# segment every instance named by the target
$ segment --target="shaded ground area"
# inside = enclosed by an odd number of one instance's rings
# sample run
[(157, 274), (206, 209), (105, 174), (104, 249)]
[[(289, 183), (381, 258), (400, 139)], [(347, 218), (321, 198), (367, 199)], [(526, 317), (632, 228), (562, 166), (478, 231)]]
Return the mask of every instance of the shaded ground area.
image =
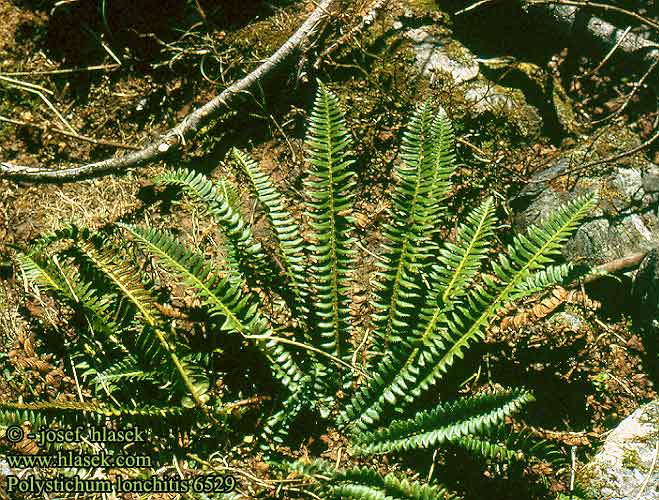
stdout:
[[(306, 2), (253, 2), (248, 5), (228, 2), (141, 2), (63, 2), (17, 1), (0, 3), (0, 159), (21, 164), (56, 166), (95, 160), (144, 144), (220, 92), (280, 46), (314, 7)], [(177, 158), (124, 173), (65, 185), (31, 185), (0, 180), (0, 370), (0, 397), (4, 400), (50, 398), (75, 399), (77, 388), (62, 355), (43, 354), (51, 351), (37, 335), (53, 310), (26, 293), (22, 277), (13, 270), (10, 245), (24, 246), (39, 235), (69, 221), (98, 229), (121, 219), (176, 228), (193, 241), (208, 241), (203, 218), (183, 203), (183, 216), (173, 215), (166, 195), (154, 187), (151, 179), (167, 167), (187, 166), (217, 177), (229, 171), (223, 160), (230, 146), (247, 148), (291, 198), (297, 201), (304, 169), (302, 137), (313, 85), (290, 83), (285, 92), (265, 88), (246, 109), (235, 110), (204, 130)], [(371, 29), (356, 35), (319, 64), (318, 76), (332, 85), (343, 100), (358, 146), (359, 191), (355, 214), (362, 267), (354, 286), (356, 325), (369, 315), (370, 274), (375, 268), (391, 170), (405, 119), (421, 97), (435, 96), (448, 110), (465, 142), (458, 144), (459, 175), (449, 203), (452, 221), (488, 194), (505, 201), (520, 189), (528, 177), (576, 140), (540, 88), (521, 71), (488, 69), (492, 81), (524, 90), (529, 103), (540, 108), (545, 124), (540, 137), (528, 140), (503, 118), (489, 114), (473, 117), (464, 101), (442, 82), (429, 83), (414, 76), (413, 55), (402, 37), (385, 29), (386, 21), (377, 21)], [(641, 404), (657, 396), (646, 364), (656, 362), (631, 324), (632, 309), (611, 307), (616, 291), (587, 289), (576, 295), (542, 296), (519, 307), (472, 352), (445, 384), (468, 395), (496, 384), (532, 388), (538, 400), (523, 418), (537, 436), (559, 443), (567, 457), (573, 445), (583, 460), (604, 433)], [(486, 30), (438, 12), (433, 2), (411, 2), (388, 10), (385, 16), (418, 25), (435, 23), (453, 28), (457, 37), (480, 57), (512, 55), (552, 70), (572, 102), (582, 127), (619, 110), (638, 74), (620, 78), (615, 66), (589, 75), (599, 61), (554, 44), (525, 51), (517, 35), (500, 37), (501, 45), (493, 48)], [(483, 476), (481, 466), (450, 450), (436, 460), (432, 456), (414, 457), (410, 463), (473, 498), (546, 498), (547, 491), (566, 491), (570, 470), (488, 469)], [(618, 116), (645, 140), (651, 135), (659, 114), (648, 106), (652, 93), (643, 87)], [(289, 452), (297, 457), (318, 450), (336, 461), (342, 441), (338, 436), (322, 435)], [(244, 455), (232, 457), (241, 469), (268, 481), (268, 466), (245, 444)], [(244, 199), (245, 212), (258, 220), (250, 200)], [(61, 131), (95, 139), (96, 143), (69, 137)], [(559, 313), (565, 316), (552, 322), (538, 321)], [(255, 423), (248, 414), (241, 426), (247, 429)], [(501, 220), (510, 220), (502, 202)], [(323, 40), (335, 40), (338, 34), (329, 32)], [(99, 144), (103, 139), (123, 146)]]

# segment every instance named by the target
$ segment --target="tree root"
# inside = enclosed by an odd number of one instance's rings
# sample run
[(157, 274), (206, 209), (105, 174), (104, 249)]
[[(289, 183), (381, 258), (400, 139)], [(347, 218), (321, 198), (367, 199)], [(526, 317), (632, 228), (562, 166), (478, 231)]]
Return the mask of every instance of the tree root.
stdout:
[(308, 45), (311, 38), (330, 17), (330, 9), (335, 0), (321, 0), (308, 18), (292, 36), (275, 52), (252, 72), (226, 89), (219, 95), (184, 118), (178, 125), (161, 135), (156, 141), (137, 151), (124, 155), (78, 166), (55, 170), (42, 167), (21, 166), (0, 161), (0, 178), (34, 181), (65, 182), (105, 174), (124, 171), (128, 168), (140, 166), (163, 157), (167, 153), (186, 144), (186, 140), (194, 136), (199, 130), (228, 109), (235, 106), (248, 96), (250, 91), (270, 76), (286, 62)]

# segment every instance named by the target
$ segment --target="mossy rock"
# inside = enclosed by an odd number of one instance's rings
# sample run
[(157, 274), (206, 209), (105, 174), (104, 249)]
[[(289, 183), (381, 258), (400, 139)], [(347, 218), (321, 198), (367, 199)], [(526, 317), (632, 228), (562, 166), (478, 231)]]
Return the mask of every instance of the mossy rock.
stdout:
[(588, 489), (592, 497), (601, 500), (641, 499), (646, 500), (659, 500), (659, 469), (655, 464), (659, 447), (659, 401), (653, 401), (641, 407), (624, 420), (607, 437), (603, 445), (592, 460), (579, 472), (578, 481)]

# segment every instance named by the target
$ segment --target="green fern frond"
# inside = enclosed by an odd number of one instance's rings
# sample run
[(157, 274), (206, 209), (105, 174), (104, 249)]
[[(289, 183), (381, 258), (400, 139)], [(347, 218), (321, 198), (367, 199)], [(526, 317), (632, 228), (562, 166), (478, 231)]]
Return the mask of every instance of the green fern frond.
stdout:
[(458, 230), (456, 244), (446, 242), (438, 255), (440, 265), (436, 266), (432, 282), (435, 287), (427, 293), (428, 304), (423, 308), (418, 320), (418, 325), (403, 339), (390, 347), (386, 356), (380, 362), (377, 368), (378, 375), (372, 383), (361, 387), (339, 418), (339, 423), (345, 424), (357, 418), (356, 424), (361, 427), (374, 424), (387, 404), (395, 405), (401, 398), (407, 396), (419, 373), (420, 367), (432, 363), (431, 355), (434, 349), (433, 340), (444, 320), (449, 299), (458, 300), (479, 270), (486, 256), (495, 221), (493, 200), (490, 198), (467, 216), (466, 223), (461, 224)]
[[(273, 336), (270, 328), (259, 312), (259, 303), (256, 297), (242, 290), (242, 283), (223, 278), (211, 272), (211, 265), (202, 256), (188, 248), (167, 232), (153, 229), (145, 229), (125, 224), (118, 224), (132, 235), (138, 245), (151, 255), (155, 255), (166, 268), (182, 277), (188, 285), (201, 295), (212, 316), (224, 318), (220, 328), (225, 331), (234, 331), (246, 337), (252, 335)], [(276, 376), (284, 385), (294, 387), (304, 375), (289, 352), (280, 344), (272, 340), (263, 340), (256, 343), (271, 361)]]
[(115, 303), (106, 294), (100, 293), (89, 281), (84, 281), (76, 271), (68, 266), (59, 265), (52, 257), (46, 257), (46, 261), (33, 254), (25, 254), (17, 252), (15, 256), (16, 262), (28, 281), (46, 290), (50, 291), (57, 300), (83, 313), (95, 328), (110, 333), (115, 332), (120, 329), (120, 325), (116, 322)]
[(304, 247), (299, 227), (286, 207), (283, 198), (273, 184), (269, 176), (262, 171), (256, 162), (246, 154), (234, 148), (232, 151), (232, 155), (248, 178), (254, 192), (264, 208), (268, 219), (273, 230), (273, 234), (277, 244), (277, 255), (282, 265), (295, 301), (294, 310), (303, 311), (308, 296), (305, 292), (307, 288), (304, 272)]
[(315, 395), (310, 393), (310, 390), (313, 386), (314, 381), (310, 376), (305, 376), (300, 382), (297, 390), (289, 395), (281, 404), (279, 409), (267, 419), (262, 431), (261, 436), (262, 443), (261, 448), (268, 450), (285, 443), (285, 439), (290, 432), (292, 425), (302, 410), (309, 406)]
[(389, 211), (390, 222), (384, 225), (385, 257), (386, 262), (379, 264), (382, 270), (378, 273), (375, 324), (373, 351), (383, 352), (391, 342), (395, 342), (404, 335), (395, 335), (408, 329), (414, 320), (414, 311), (421, 299), (422, 292), (418, 277), (430, 253), (432, 224), (429, 218), (433, 207), (431, 195), (435, 187), (433, 183), (435, 176), (431, 132), (433, 116), (431, 105), (427, 102), (415, 112), (404, 134), (401, 149), (402, 162), (395, 170), (397, 185), (392, 197), (392, 207)]
[(192, 355), (179, 356), (181, 371), (186, 377), (178, 377), (177, 382), (182, 382), (180, 392), (182, 392), (181, 389), (187, 389), (187, 393), (182, 399), (181, 403), (185, 408), (190, 408), (203, 405), (202, 398), (208, 391), (210, 387), (209, 375), (204, 367), (194, 359)]
[[(432, 190), (428, 196), (429, 200), (441, 201), (447, 196), (452, 186), (451, 179), (456, 169), (455, 158), (455, 139), (453, 126), (445, 110), (441, 106), (435, 115), (431, 127), (433, 168), (434, 174), (432, 185)], [(436, 216), (443, 211), (443, 206), (434, 204), (432, 205), (437, 212)]]
[(197, 407), (203, 407), (202, 397), (208, 389), (209, 385), (207, 376), (199, 366), (188, 363), (176, 353), (176, 346), (174, 341), (165, 334), (162, 327), (162, 322), (153, 297), (142, 285), (135, 269), (125, 262), (116, 263), (113, 250), (98, 251), (95, 246), (88, 241), (77, 241), (75, 246), (82, 253), (89, 263), (102, 273), (119, 292), (121, 296), (131, 303), (143, 321), (143, 332), (150, 332), (157, 341), (152, 343), (162, 351), (158, 357), (172, 366), (184, 388), (184, 401), (191, 397)]
[(504, 419), (520, 409), (524, 405), (534, 400), (530, 392), (519, 389), (460, 399), (454, 402), (441, 404), (432, 410), (419, 412), (415, 417), (403, 420), (395, 420), (382, 429), (374, 432), (355, 432), (353, 436), (354, 451), (359, 454), (370, 453), (384, 453), (394, 451), (434, 447), (446, 442), (450, 442), (467, 435), (481, 433), (493, 426), (503, 423)]
[[(81, 240), (76, 242), (75, 246), (89, 262), (93, 266), (109, 281), (122, 297), (134, 306), (136, 312), (143, 321), (149, 325), (154, 327), (162, 323), (159, 313), (155, 306), (155, 299), (149, 291), (142, 285), (138, 270), (133, 267), (123, 258), (117, 258), (117, 249), (112, 247), (99, 250), (89, 241)], [(117, 313), (122, 309), (118, 306)]]
[(447, 489), (440, 486), (423, 484), (417, 481), (401, 478), (394, 474), (388, 474), (383, 476), (373, 469), (365, 467), (355, 467), (343, 470), (336, 470), (334, 466), (324, 461), (316, 460), (309, 464), (297, 462), (289, 466), (297, 472), (317, 479), (314, 490), (325, 500), (343, 500), (347, 499), (358, 500), (458, 500), (456, 496), (449, 493)]
[[(108, 368), (100, 372), (94, 372), (94, 376), (90, 381), (97, 386), (97, 390), (103, 387), (109, 394), (118, 389), (118, 383), (152, 380), (157, 380), (157, 372), (153, 371), (145, 371), (143, 367), (134, 355), (130, 354), (123, 359), (116, 361)], [(82, 373), (83, 376), (88, 374)]]
[(441, 291), (441, 303), (448, 303), (456, 297), (461, 297), (465, 288), (470, 284), (480, 270), (483, 262), (487, 255), (496, 219), (494, 213), (494, 203), (492, 198), (488, 198), (476, 209), (467, 215), (466, 221), (459, 225), (455, 244), (446, 241), (439, 255), (439, 264), (434, 267), (437, 290)]
[[(380, 364), (375, 383), (359, 392), (341, 416), (339, 422), (344, 424), (357, 417), (356, 425), (362, 428), (371, 425), (379, 419), (385, 405), (395, 405), (400, 410), (408, 406), (417, 398), (435, 384), (470, 345), (482, 338), (489, 323), (506, 304), (536, 292), (541, 284), (549, 284), (567, 274), (569, 266), (548, 266), (554, 261), (557, 251), (596, 203), (595, 195), (581, 198), (562, 208), (545, 223), (530, 230), (530, 238), (515, 238), (516, 245), (525, 245), (526, 259), (518, 257), (522, 251), (518, 249), (513, 252), (517, 257), (511, 262), (504, 254), (499, 257), (499, 263), (492, 263), (498, 280), (481, 273), (484, 285), (477, 283), (472, 285), (465, 299), (453, 304), (449, 298), (445, 304), (440, 301), (432, 315), (423, 314), (431, 319), (425, 323), (425, 331), (413, 346), (412, 355), (408, 356), (404, 347), (394, 349)], [(534, 242), (533, 253), (528, 246), (530, 241)]]
[(211, 264), (201, 255), (180, 242), (169, 232), (146, 228), (120, 223), (119, 226), (125, 229), (134, 239), (138, 246), (142, 248), (147, 254), (157, 257), (164, 267), (182, 277), (186, 283), (202, 296), (213, 315), (226, 318), (221, 328), (226, 331), (235, 331), (243, 335), (248, 335), (252, 333), (263, 333), (267, 330), (266, 321), (257, 314), (257, 305), (253, 303), (248, 303), (249, 296), (244, 295), (239, 285), (213, 273)]
[[(161, 407), (150, 405), (146, 405), (135, 408), (130, 408), (119, 406), (114, 406), (93, 402), (61, 401), (51, 401), (49, 402), (21, 403), (13, 402), (0, 402), (0, 412), (5, 412), (2, 421), (6, 421), (7, 417), (11, 418), (11, 412), (45, 412), (60, 411), (71, 412), (81, 414), (92, 414), (103, 417), (139, 416), (144, 417), (164, 417), (170, 415), (179, 415), (184, 411), (179, 407)], [(13, 423), (17, 422), (14, 418)]]
[[(141, 284), (135, 270), (126, 264), (117, 264), (110, 250), (100, 251), (88, 240), (80, 239), (74, 243), (74, 250), (79, 251), (91, 265), (103, 275), (119, 292), (122, 298), (129, 301), (143, 320), (143, 332), (151, 332), (152, 345), (159, 351), (158, 359), (169, 363), (178, 374), (189, 394), (199, 407), (203, 406), (200, 389), (205, 386), (199, 382), (199, 374), (184, 365), (175, 352), (175, 346), (161, 329), (159, 316), (154, 304), (154, 300), (149, 293)], [(90, 283), (74, 278), (67, 278), (59, 265), (60, 276), (67, 282), (65, 286), (58, 282), (58, 278), (48, 273), (46, 269), (38, 265), (35, 260), (21, 254), (17, 258), (26, 270), (28, 277), (42, 283), (58, 294), (66, 296), (75, 304), (84, 304), (87, 308), (94, 307), (100, 302), (102, 309), (96, 307), (93, 311), (97, 314), (115, 309), (113, 321), (122, 309), (117, 303), (109, 304), (107, 300), (98, 299), (104, 295), (90, 288)], [(95, 372), (99, 367), (93, 367), (87, 373)]]
[(44, 288), (59, 294), (60, 293), (66, 295), (69, 300), (76, 300), (71, 294), (66, 292), (60, 277), (52, 269), (41, 263), (31, 256), (18, 252), (15, 257), (20, 269), (30, 283), (34, 283)]
[(528, 430), (516, 431), (511, 430), (505, 426), (496, 426), (484, 434), (463, 436), (456, 440), (452, 444), (489, 460), (493, 460), (502, 462), (539, 460), (557, 466), (565, 465), (566, 460), (560, 449), (553, 443), (534, 437)]
[(538, 270), (530, 274), (524, 279), (520, 281), (515, 290), (511, 295), (512, 300), (518, 300), (529, 296), (541, 291), (565, 282), (573, 271), (574, 267), (572, 263), (565, 263), (556, 265), (550, 265), (543, 269)]
[(237, 211), (239, 210), (240, 206), (240, 194), (236, 186), (231, 182), (227, 179), (221, 178), (214, 181), (213, 183), (217, 191), (224, 200)]
[(514, 237), (513, 244), (508, 246), (507, 254), (502, 254), (498, 262), (493, 262), (493, 269), (499, 279), (506, 284), (506, 289), (518, 286), (527, 275), (554, 262), (556, 257), (560, 255), (562, 247), (597, 203), (597, 193), (576, 198), (563, 205), (538, 226), (533, 224), (528, 227), (526, 235), (519, 234)]
[(401, 150), (402, 163), (395, 170), (398, 183), (392, 197), (391, 222), (384, 227), (386, 263), (380, 265), (381, 270), (378, 274), (378, 291), (377, 295), (373, 351), (384, 352), (390, 343), (406, 337), (417, 321), (419, 305), (423, 302), (424, 291), (422, 281), (428, 270), (428, 264), (436, 257), (437, 249), (432, 236), (437, 233), (441, 223), (442, 201), (450, 189), (450, 179), (454, 171), (453, 134), (452, 126), (442, 109), (435, 115), (428, 101), (416, 111), (404, 135)]
[[(493, 262), (493, 268), (501, 282), (497, 283), (483, 275), (487, 287), (474, 286), (468, 298), (468, 307), (458, 306), (448, 311), (445, 330), (437, 346), (442, 354), (438, 357), (434, 356), (429, 365), (433, 368), (419, 379), (408, 400), (412, 399), (433, 385), (453, 363), (456, 357), (463, 357), (463, 352), (472, 342), (481, 339), (488, 324), (502, 308), (513, 300), (534, 292), (528, 285), (530, 276), (553, 263), (561, 248), (581, 222), (596, 204), (597, 199), (596, 195), (582, 197), (562, 207), (547, 221), (539, 227), (534, 226), (529, 229), (529, 238), (516, 238), (514, 246), (510, 250), (514, 264), (502, 253), (498, 263)], [(553, 277), (561, 276), (554, 272)], [(524, 258), (519, 258), (523, 251)]]
[(249, 226), (235, 205), (235, 200), (228, 200), (225, 196), (234, 197), (227, 185), (228, 181), (215, 185), (204, 175), (187, 169), (177, 169), (179, 170), (166, 172), (156, 179), (157, 184), (174, 185), (181, 187), (195, 199), (201, 202), (223, 229), (227, 238), (233, 249), (232, 255), (237, 259), (248, 282), (261, 283), (277, 286), (275, 278), (277, 274), (269, 264), (261, 245), (255, 238)]
[(352, 208), (352, 197), (351, 188), (355, 185), (354, 174), (348, 167), (354, 162), (351, 151), (352, 141), (337, 97), (320, 82), (309, 121), (305, 144), (307, 160), (311, 167), (309, 175), (305, 182), (308, 197), (306, 214), (310, 221), (312, 243), (308, 244), (309, 254), (314, 258), (309, 270), (309, 281), (313, 288), (314, 312), (318, 319), (317, 326), (320, 348), (342, 359), (348, 359), (347, 344), (350, 338), (348, 283), (350, 279), (352, 260), (349, 253), (352, 240), (349, 236), (352, 219), (348, 214)]

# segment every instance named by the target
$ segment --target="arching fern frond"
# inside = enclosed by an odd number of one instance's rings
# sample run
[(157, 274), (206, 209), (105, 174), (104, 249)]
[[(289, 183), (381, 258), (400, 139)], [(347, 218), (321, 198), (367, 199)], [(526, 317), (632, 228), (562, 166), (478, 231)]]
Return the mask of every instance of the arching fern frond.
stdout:
[(378, 291), (376, 302), (375, 328), (373, 349), (377, 352), (383, 352), (390, 342), (396, 342), (403, 336), (402, 332), (410, 329), (415, 317), (414, 311), (421, 300), (422, 290), (419, 282), (420, 272), (431, 254), (433, 222), (431, 218), (438, 205), (432, 195), (435, 189), (435, 164), (433, 156), (432, 128), (433, 114), (431, 105), (427, 102), (415, 112), (404, 134), (401, 149), (402, 163), (395, 168), (397, 184), (392, 197), (392, 207), (389, 212), (390, 222), (384, 225), (385, 253), (385, 262), (380, 264), (381, 270), (378, 274)]
[(298, 462), (291, 464), (290, 468), (306, 476), (320, 478), (313, 486), (316, 493), (326, 500), (343, 500), (347, 499), (358, 500), (457, 500), (458, 498), (442, 486), (423, 484), (417, 481), (401, 478), (394, 474), (388, 474), (383, 476), (373, 469), (365, 467), (354, 467), (349, 469), (337, 470), (330, 464), (323, 461), (317, 460), (309, 464)]
[(394, 405), (399, 410), (406, 408), (438, 381), (471, 344), (481, 339), (489, 323), (503, 307), (513, 301), (532, 294), (539, 289), (539, 285), (551, 283), (567, 274), (568, 266), (550, 266), (557, 255), (557, 251), (595, 204), (596, 196), (586, 196), (565, 206), (541, 226), (531, 229), (529, 238), (516, 237), (510, 251), (516, 257), (512, 261), (502, 254), (498, 261), (492, 263), (496, 276), (480, 275), (484, 283), (473, 283), (465, 297), (454, 298), (455, 290), (448, 294), (438, 293), (439, 301), (434, 307), (432, 315), (426, 310), (422, 318), (426, 319), (423, 334), (413, 337), (411, 355), (406, 352), (405, 347), (392, 349), (391, 354), (381, 362), (375, 382), (364, 389), (360, 390), (340, 417), (339, 422), (345, 424), (356, 418), (355, 424), (362, 429), (378, 421), (386, 405)]
[(519, 286), (529, 274), (554, 262), (556, 257), (560, 255), (561, 248), (583, 221), (586, 216), (594, 207), (597, 202), (597, 193), (581, 196), (561, 206), (539, 225), (533, 224), (528, 227), (526, 235), (520, 233), (514, 237), (512, 245), (508, 245), (507, 253), (501, 255), (497, 262), (493, 262), (493, 269), (497, 276), (506, 286), (505, 290)]
[(523, 461), (542, 461), (558, 467), (565, 465), (566, 460), (560, 449), (554, 444), (545, 440), (539, 439), (531, 434), (529, 430), (514, 431), (505, 426), (497, 426), (490, 429), (484, 434), (467, 435), (454, 440), (452, 444), (489, 460), (494, 460), (500, 462)]
[(61, 266), (52, 256), (40, 257), (36, 255), (17, 252), (15, 256), (16, 262), (28, 281), (50, 292), (59, 301), (79, 311), (86, 316), (94, 327), (106, 332), (111, 333), (120, 329), (120, 325), (117, 321), (115, 303), (107, 294), (102, 293), (94, 287), (92, 283), (82, 280), (78, 272), (68, 266)]
[(180, 407), (161, 407), (150, 405), (145, 405), (134, 408), (119, 406), (114, 406), (93, 402), (63, 401), (51, 401), (49, 402), (19, 403), (15, 402), (0, 402), (0, 422), (9, 422), (16, 423), (15, 417), (19, 416), (19, 411), (21, 417), (28, 416), (27, 420), (33, 423), (39, 420), (35, 415), (40, 412), (71, 412), (77, 414), (92, 414), (97, 416), (99, 421), (104, 417), (136, 416), (161, 418), (170, 415), (180, 415), (184, 410)]
[(215, 185), (205, 175), (186, 169), (166, 172), (155, 180), (159, 184), (180, 186), (196, 200), (202, 203), (204, 207), (222, 227), (229, 242), (233, 247), (232, 255), (236, 257), (247, 280), (256, 284), (266, 284), (277, 287), (276, 278), (277, 274), (269, 263), (261, 245), (255, 238), (251, 229), (236, 206), (230, 188), (225, 185), (228, 181)]
[(290, 394), (282, 403), (277, 411), (268, 417), (264, 425), (261, 435), (261, 448), (265, 450), (271, 450), (280, 445), (284, 445), (286, 437), (288, 436), (295, 420), (304, 409), (310, 405), (316, 395), (312, 394), (310, 389), (314, 387), (314, 381), (310, 376), (305, 376), (300, 382), (296, 391)]
[[(137, 244), (149, 254), (157, 257), (163, 266), (182, 277), (203, 299), (212, 316), (223, 318), (222, 330), (236, 332), (244, 336), (255, 335), (271, 335), (271, 330), (266, 321), (259, 312), (259, 303), (256, 297), (242, 290), (242, 283), (224, 278), (212, 272), (211, 264), (200, 255), (182, 244), (168, 232), (142, 228), (125, 224), (119, 225), (131, 234)], [(302, 377), (302, 372), (289, 352), (280, 344), (274, 341), (261, 341), (256, 344), (262, 349), (271, 361), (276, 376), (285, 385), (294, 388)]]
[(395, 420), (379, 431), (355, 432), (353, 436), (354, 451), (358, 453), (381, 453), (422, 448), (436, 447), (447, 441), (451, 442), (463, 436), (481, 433), (493, 426), (503, 423), (504, 418), (519, 410), (522, 406), (534, 400), (529, 392), (519, 389), (460, 399), (454, 402), (440, 404), (433, 410), (418, 412), (415, 417), (403, 420)]
[(435, 289), (442, 294), (439, 300), (443, 303), (448, 303), (463, 295), (464, 289), (470, 285), (481, 269), (483, 260), (487, 257), (496, 219), (494, 213), (494, 200), (490, 197), (483, 202), (480, 206), (468, 214), (465, 221), (459, 225), (455, 243), (445, 242), (439, 253), (438, 262), (434, 267)]
[(125, 382), (130, 382), (150, 380), (158, 380), (158, 375), (156, 371), (146, 371), (134, 355), (130, 354), (123, 359), (115, 362), (108, 368), (100, 372), (94, 372), (94, 376), (90, 381), (97, 386), (97, 390), (102, 388), (109, 394), (113, 392), (119, 388), (118, 384)]
[(493, 226), (495, 222), (493, 200), (490, 198), (468, 215), (467, 222), (460, 225), (455, 244), (447, 242), (439, 254), (439, 263), (435, 268), (432, 281), (433, 287), (426, 295), (427, 304), (422, 310), (416, 327), (408, 333), (406, 338), (391, 346), (387, 354), (377, 367), (378, 376), (371, 384), (362, 386), (339, 418), (339, 423), (347, 423), (356, 419), (356, 424), (361, 427), (374, 424), (378, 419), (386, 404), (395, 405), (400, 398), (407, 396), (410, 388), (414, 383), (421, 367), (428, 363), (432, 363), (433, 339), (445, 318), (447, 306), (443, 305), (450, 299), (460, 301), (461, 295), (477, 274), (487, 253)]
[[(75, 247), (87, 260), (96, 269), (109, 281), (121, 297), (129, 302), (143, 322), (153, 327), (162, 323), (160, 315), (155, 305), (155, 299), (149, 291), (142, 285), (140, 277), (139, 270), (131, 266), (129, 262), (117, 253), (117, 249), (112, 247), (99, 249), (89, 241), (81, 240), (76, 242)], [(120, 305), (117, 310), (118, 315), (122, 309)]]
[[(428, 369), (420, 376), (406, 398), (408, 404), (436, 383), (454, 362), (456, 357), (463, 357), (463, 351), (473, 342), (481, 339), (489, 323), (501, 309), (512, 301), (531, 294), (536, 290), (529, 287), (529, 277), (553, 263), (561, 247), (596, 204), (597, 198), (594, 194), (582, 197), (564, 206), (539, 227), (535, 226), (529, 229), (529, 239), (515, 238), (515, 243), (509, 250), (513, 258), (512, 262), (502, 253), (499, 258), (499, 262), (493, 262), (492, 267), (500, 281), (496, 282), (484, 274), (485, 286), (474, 286), (471, 291), (464, 306), (457, 306), (447, 311), (445, 324), (434, 340), (438, 352), (427, 363)], [(554, 268), (553, 277), (560, 277), (560, 273), (555, 272), (558, 268)]]
[(254, 192), (264, 208), (268, 219), (271, 225), (277, 246), (277, 256), (280, 260), (285, 274), (288, 279), (288, 285), (292, 293), (294, 301), (293, 310), (300, 312), (303, 316), (308, 310), (305, 303), (308, 299), (306, 278), (304, 274), (304, 247), (299, 227), (286, 207), (283, 198), (273, 184), (269, 176), (262, 171), (256, 162), (246, 154), (234, 148), (232, 151), (232, 155), (248, 178)]
[[(432, 190), (428, 196), (429, 200), (442, 201), (448, 194), (451, 188), (451, 179), (456, 167), (455, 160), (455, 139), (453, 126), (445, 110), (441, 106), (436, 113), (431, 126), (433, 168), (434, 174), (432, 185)], [(432, 206), (437, 213), (432, 216), (436, 219), (435, 226), (438, 227), (440, 223), (439, 214), (444, 210), (442, 206), (434, 203)]]

